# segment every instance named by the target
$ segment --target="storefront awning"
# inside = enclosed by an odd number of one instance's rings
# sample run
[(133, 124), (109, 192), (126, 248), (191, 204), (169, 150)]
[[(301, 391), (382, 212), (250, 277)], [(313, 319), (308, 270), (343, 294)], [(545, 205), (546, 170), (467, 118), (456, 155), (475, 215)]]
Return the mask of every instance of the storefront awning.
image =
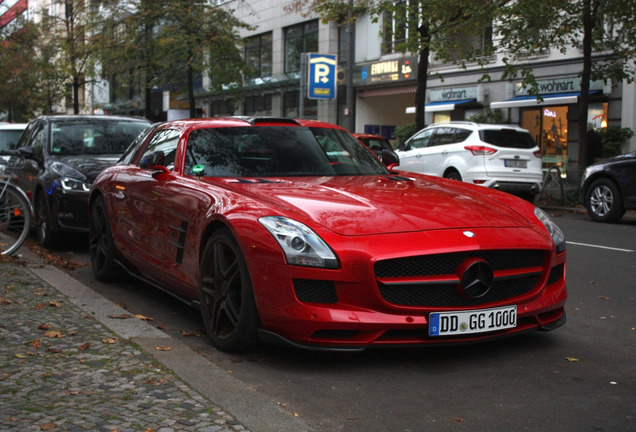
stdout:
[[(548, 105), (568, 104), (577, 103), (580, 95), (580, 91), (575, 93), (565, 93), (541, 95), (542, 101), (537, 100), (537, 96), (528, 96), (530, 95), (519, 96), (503, 101), (490, 103), (490, 109), (504, 108), (525, 107)], [(598, 93), (598, 91), (593, 91), (589, 94)]]
[(474, 102), (477, 100), (473, 98), (472, 99), (456, 100), (450, 101), (446, 101), (430, 102), (425, 105), (425, 112), (451, 111), (455, 109), (456, 105), (459, 105)]

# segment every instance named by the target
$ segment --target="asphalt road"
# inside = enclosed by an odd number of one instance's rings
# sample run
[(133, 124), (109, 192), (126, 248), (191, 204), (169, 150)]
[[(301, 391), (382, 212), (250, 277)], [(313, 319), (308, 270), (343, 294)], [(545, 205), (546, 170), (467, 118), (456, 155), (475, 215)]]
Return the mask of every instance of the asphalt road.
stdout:
[(55, 254), (83, 264), (70, 271), (72, 276), (131, 312), (151, 318), (154, 325), (188, 344), (216, 365), (294, 414), (319, 431), (590, 431), (636, 431), (636, 214), (630, 213), (620, 223), (611, 225), (594, 223), (584, 214), (552, 211), (568, 242), (568, 323), (563, 327), (551, 333), (534, 332), (499, 341), (476, 345), (438, 348), (370, 350), (360, 353), (319, 353), (267, 346), (254, 353), (242, 355), (230, 355), (215, 350), (208, 342), (197, 312), (156, 290), (133, 281), (106, 285), (94, 281), (83, 240)]

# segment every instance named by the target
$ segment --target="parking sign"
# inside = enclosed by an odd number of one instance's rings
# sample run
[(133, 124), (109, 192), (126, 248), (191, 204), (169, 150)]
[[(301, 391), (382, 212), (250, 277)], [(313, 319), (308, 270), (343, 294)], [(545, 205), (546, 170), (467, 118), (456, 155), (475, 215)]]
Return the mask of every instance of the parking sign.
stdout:
[(336, 81), (337, 59), (337, 55), (326, 54), (308, 53), (308, 93), (307, 97), (310, 99), (336, 99)]

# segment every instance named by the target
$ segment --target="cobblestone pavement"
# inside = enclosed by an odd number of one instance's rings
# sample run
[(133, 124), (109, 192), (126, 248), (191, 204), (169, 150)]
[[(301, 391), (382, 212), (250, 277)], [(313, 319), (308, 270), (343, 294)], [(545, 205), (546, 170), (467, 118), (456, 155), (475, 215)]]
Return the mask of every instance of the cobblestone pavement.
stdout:
[(184, 431), (211, 432), (247, 431), (241, 423), (196, 392), (135, 344), (119, 337), (92, 317), (71, 303), (65, 296), (33, 274), (29, 269), (21, 265), (3, 260), (0, 264), (0, 431), (134, 431), (157, 432)]

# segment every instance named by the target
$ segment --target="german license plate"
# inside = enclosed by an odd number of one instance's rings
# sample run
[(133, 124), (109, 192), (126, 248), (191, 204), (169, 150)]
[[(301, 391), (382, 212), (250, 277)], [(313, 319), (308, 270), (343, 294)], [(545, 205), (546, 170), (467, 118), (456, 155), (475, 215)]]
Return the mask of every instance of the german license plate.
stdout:
[(505, 167), (516, 168), (527, 168), (527, 162), (526, 160), (508, 159), (504, 159), (504, 163)]
[(517, 306), (508, 306), (498, 308), (464, 311), (431, 313), (429, 316), (429, 336), (446, 336), (487, 332), (517, 327)]

